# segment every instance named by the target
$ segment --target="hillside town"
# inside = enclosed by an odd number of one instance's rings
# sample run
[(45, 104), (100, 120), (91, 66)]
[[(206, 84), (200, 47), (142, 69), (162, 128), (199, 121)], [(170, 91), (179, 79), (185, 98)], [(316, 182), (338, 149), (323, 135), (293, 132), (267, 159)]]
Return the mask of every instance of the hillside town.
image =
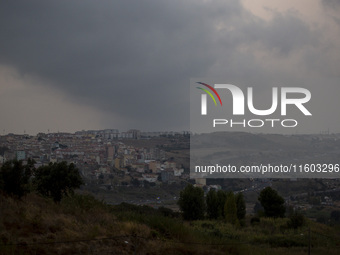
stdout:
[[(40, 133), (35, 136), (11, 134), (0, 136), (0, 167), (5, 161), (14, 159), (26, 161), (30, 158), (35, 161), (35, 167), (37, 167), (51, 163), (65, 161), (69, 163), (74, 163), (80, 171), (87, 183), (106, 185), (109, 188), (113, 186), (117, 186), (142, 185), (147, 184), (154, 185), (157, 183), (171, 183), (189, 179), (188, 172), (184, 173), (184, 169), (183, 165), (168, 157), (165, 151), (167, 144), (151, 146), (144, 146), (142, 142), (158, 137), (171, 138), (171, 141), (178, 144), (181, 139), (188, 136), (189, 132), (142, 132), (138, 130), (129, 130), (125, 132), (120, 132), (116, 129), (107, 129), (103, 130), (80, 131), (73, 133)], [(140, 146), (130, 144), (135, 140), (141, 141)]]

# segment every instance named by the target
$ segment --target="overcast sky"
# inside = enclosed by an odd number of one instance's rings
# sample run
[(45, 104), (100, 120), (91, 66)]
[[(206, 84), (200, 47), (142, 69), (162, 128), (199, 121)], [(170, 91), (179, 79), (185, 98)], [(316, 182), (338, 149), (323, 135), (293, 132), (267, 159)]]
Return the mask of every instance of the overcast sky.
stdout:
[(168, 130), (180, 131), (189, 130), (189, 95), (190, 77), (228, 77), (228, 82), (244, 88), (251, 86), (259, 92), (274, 86), (304, 87), (311, 91), (312, 97), (309, 108), (313, 115), (313, 124), (300, 132), (317, 132), (328, 130), (340, 133), (340, 0), (311, 0), (289, 1), (267, 0), (257, 1), (247, 0), (241, 1), (177, 0), (168, 1), (154, 0), (118, 1), (108, 0), (90, 1), (84, 0), (32, 1), (4, 1), (0, 1), (0, 133), (29, 133), (85, 130), (92, 129), (117, 128), (122, 131), (133, 128), (145, 131)]

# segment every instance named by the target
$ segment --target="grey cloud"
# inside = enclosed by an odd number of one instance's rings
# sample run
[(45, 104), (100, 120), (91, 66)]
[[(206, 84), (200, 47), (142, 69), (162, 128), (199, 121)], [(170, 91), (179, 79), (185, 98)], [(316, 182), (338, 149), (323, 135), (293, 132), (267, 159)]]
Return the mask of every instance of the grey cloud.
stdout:
[(309, 26), (296, 16), (291, 13), (288, 13), (284, 15), (278, 13), (274, 17), (272, 22), (268, 24), (264, 25), (262, 31), (259, 32), (259, 41), (263, 40), (265, 48), (277, 50), (280, 54), (286, 56), (296, 50), (299, 50), (306, 46), (316, 44), (317, 42), (317, 35), (308, 27)]
[(196, 4), (192, 1), (162, 1), (100, 1), (96, 3), (89, 1), (74, 2), (66, 1), (34, 1), (33, 3), (23, 2), (20, 7), (11, 2), (1, 8), (1, 26), (0, 31), (6, 35), (1, 41), (0, 62), (15, 66), (23, 72), (33, 73), (53, 81), (61, 88), (73, 94), (75, 99), (88, 102), (107, 111), (117, 111), (121, 114), (134, 119), (151, 121), (160, 113), (168, 118), (172, 112), (182, 112), (183, 98), (180, 106), (176, 103), (186, 81), (196, 74), (202, 74), (211, 64), (217, 56), (213, 51), (214, 30), (212, 26), (216, 15), (233, 16), (241, 7), (237, 2), (235, 8), (231, 3), (222, 5), (224, 10), (215, 7), (204, 10), (208, 6)]
[[(157, 0), (139, 1), (9, 1), (0, 3), (0, 63), (16, 67), (20, 72), (33, 74), (50, 81), (47, 86), (56, 86), (68, 94), (76, 101), (125, 118), (127, 122), (144, 129), (188, 128), (188, 87), (190, 77), (201, 77), (217, 72), (212, 70), (218, 63), (224, 63), (225, 68), (218, 69), (217, 74), (228, 74), (231, 80), (257, 80), (258, 84), (266, 82), (266, 71), (260, 68), (253, 56), (240, 53), (237, 49), (242, 44), (251, 45), (258, 43), (270, 51), (277, 52), (278, 57), (285, 57), (306, 46), (317, 42), (313, 33), (305, 23), (294, 14), (275, 14), (271, 23), (258, 19), (245, 10), (238, 1), (215, 1), (211, 3), (195, 1), (161, 1)], [(220, 30), (216, 28), (221, 22), (235, 27), (233, 31)], [(110, 124), (114, 125), (114, 120), (106, 120), (106, 125)]]
[(338, 0), (322, 0), (323, 5), (330, 8), (340, 8), (340, 1)]
[(340, 1), (338, 0), (322, 0), (322, 3), (325, 8), (326, 12), (334, 21), (337, 25), (337, 26), (340, 31), (340, 17), (339, 13), (340, 7)]

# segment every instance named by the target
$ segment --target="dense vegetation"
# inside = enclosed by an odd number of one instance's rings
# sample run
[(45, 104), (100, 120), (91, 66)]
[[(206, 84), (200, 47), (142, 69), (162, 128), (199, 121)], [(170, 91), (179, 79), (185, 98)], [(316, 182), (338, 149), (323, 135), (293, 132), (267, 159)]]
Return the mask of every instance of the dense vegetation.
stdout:
[[(245, 203), (242, 193), (234, 194), (230, 192), (210, 190), (205, 197), (202, 189), (189, 185), (181, 192), (179, 204), (183, 212), (179, 213), (163, 207), (155, 208), (147, 206), (138, 206), (124, 203), (115, 206), (104, 203), (87, 194), (74, 193), (73, 190), (81, 184), (79, 173), (74, 165), (63, 163), (55, 164), (35, 169), (32, 161), (25, 165), (17, 160), (4, 165), (1, 169), (0, 220), (0, 254), (241, 254), (307, 254), (309, 243), (313, 254), (338, 254), (340, 229), (336, 226), (330, 226), (308, 220), (297, 211), (287, 209), (286, 218), (281, 214), (282, 206), (280, 197), (275, 190), (264, 189), (259, 196), (264, 211), (255, 216), (245, 215)], [(266, 203), (276, 205), (278, 214), (269, 215), (273, 208), (266, 210)], [(339, 214), (336, 210), (332, 215), (334, 221), (340, 218)], [(15, 188), (10, 188), (6, 181), (11, 181)], [(199, 210), (195, 214), (189, 211)], [(51, 183), (54, 179), (58, 185)], [(274, 199), (268, 201), (264, 197)]]
[(65, 197), (58, 203), (54, 203), (53, 199), (47, 198), (31, 193), (19, 200), (11, 197), (0, 196), (0, 254), (242, 254), (307, 254), (309, 241), (308, 230), (311, 229), (312, 254), (338, 254), (340, 229), (307, 220), (305, 225), (296, 229), (288, 227), (289, 218), (262, 218), (258, 221), (251, 222), (251, 218), (246, 217), (244, 227), (229, 224), (223, 220), (210, 220), (184, 221), (180, 214), (161, 207), (157, 209), (146, 206), (138, 206), (127, 204), (123, 204), (116, 206), (110, 206), (87, 195), (76, 194)]
[(83, 183), (82, 179), (77, 168), (72, 163), (68, 165), (67, 162), (51, 163), (45, 166), (41, 166), (36, 169), (34, 166), (35, 162), (28, 158), (27, 164), (23, 165), (22, 161), (14, 160), (5, 162), (0, 169), (0, 191), (5, 195), (11, 195), (20, 198), (29, 192), (35, 191), (45, 196), (52, 197), (55, 202), (60, 202), (63, 196), (66, 196), (73, 193), (75, 188), (79, 188)]

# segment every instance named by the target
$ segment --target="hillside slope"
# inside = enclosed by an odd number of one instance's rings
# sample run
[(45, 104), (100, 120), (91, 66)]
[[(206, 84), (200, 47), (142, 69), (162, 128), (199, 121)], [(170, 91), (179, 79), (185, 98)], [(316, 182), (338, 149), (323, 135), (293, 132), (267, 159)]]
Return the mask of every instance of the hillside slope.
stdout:
[(308, 244), (308, 226), (311, 230), (312, 254), (339, 254), (340, 248), (340, 231), (334, 228), (313, 222), (309, 222), (302, 229), (292, 230), (286, 228), (287, 219), (269, 219), (261, 218), (260, 222), (254, 225), (248, 223), (246, 227), (234, 227), (221, 221), (205, 221), (183, 222), (179, 215), (165, 208), (161, 208), (157, 210), (150, 207), (125, 204), (117, 206), (109, 206), (87, 195), (76, 195), (72, 197), (63, 199), (60, 204), (56, 204), (52, 201), (33, 194), (28, 195), (20, 201), (0, 195), (0, 254), (288, 254), (307, 254)]

